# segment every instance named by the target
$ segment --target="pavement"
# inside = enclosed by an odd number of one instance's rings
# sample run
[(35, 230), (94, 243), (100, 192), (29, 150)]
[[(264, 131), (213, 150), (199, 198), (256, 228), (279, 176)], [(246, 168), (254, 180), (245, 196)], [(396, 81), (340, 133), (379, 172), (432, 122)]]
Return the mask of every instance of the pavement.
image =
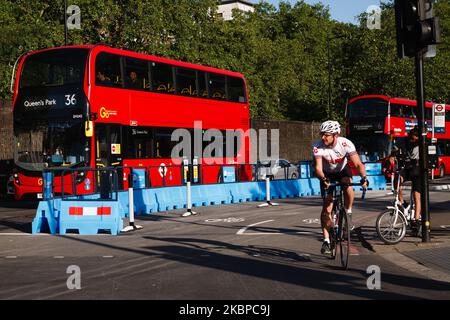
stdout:
[[(429, 180), (429, 190), (443, 195), (442, 199), (448, 201), (444, 201), (434, 204), (430, 195), (430, 209), (431, 223), (430, 242), (423, 242), (421, 238), (414, 236), (409, 232), (401, 242), (395, 245), (387, 245), (382, 242), (372, 230), (361, 228), (357, 230), (362, 238), (366, 241), (367, 245), (376, 253), (394, 263), (411, 271), (423, 274), (431, 279), (450, 282), (450, 178), (447, 177), (439, 179)], [(405, 190), (411, 189), (410, 182), (406, 182), (404, 188)], [(439, 211), (439, 216), (432, 214)], [(376, 225), (374, 220), (372, 225)]]
[(373, 252), (397, 265), (413, 272), (422, 274), (431, 279), (435, 280), (444, 281), (450, 283), (450, 228), (440, 234), (436, 231), (432, 231), (431, 241), (427, 243), (418, 238), (411, 235), (407, 236), (399, 243), (395, 245), (387, 245), (383, 243), (376, 237), (366, 232), (363, 236), (367, 244)]
[[(429, 187), (429, 191), (435, 191), (450, 190), (450, 179), (446, 177), (447, 178), (440, 178), (431, 180), (430, 178), (428, 181)], [(406, 190), (410, 190), (411, 188), (411, 181), (406, 181), (403, 185), (403, 189)]]

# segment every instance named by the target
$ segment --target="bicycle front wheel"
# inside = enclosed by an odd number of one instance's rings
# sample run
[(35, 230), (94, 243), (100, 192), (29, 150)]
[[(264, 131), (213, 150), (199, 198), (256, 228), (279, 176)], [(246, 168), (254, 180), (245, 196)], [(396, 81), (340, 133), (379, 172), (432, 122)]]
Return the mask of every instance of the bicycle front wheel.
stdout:
[(383, 242), (387, 244), (395, 244), (400, 242), (404, 237), (406, 233), (407, 226), (407, 222), (404, 216), (400, 213), (395, 210), (391, 209), (380, 214), (376, 221), (376, 230), (378, 235)]
[(348, 221), (347, 214), (344, 213), (346, 212), (341, 212), (341, 217), (339, 225), (339, 235), (338, 239), (339, 243), (340, 253), (341, 264), (344, 269), (347, 269), (348, 267), (350, 251), (350, 243), (351, 243), (349, 223)]

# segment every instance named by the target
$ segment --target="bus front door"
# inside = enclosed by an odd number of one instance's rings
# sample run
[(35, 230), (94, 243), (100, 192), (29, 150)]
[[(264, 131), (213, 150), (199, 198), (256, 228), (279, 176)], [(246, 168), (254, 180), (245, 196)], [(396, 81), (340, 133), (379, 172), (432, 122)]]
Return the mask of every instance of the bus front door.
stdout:
[[(96, 167), (101, 168), (122, 167), (122, 157), (121, 130), (120, 125), (100, 124), (95, 125), (96, 155)], [(110, 170), (106, 171), (98, 171), (98, 185), (102, 198), (110, 195), (112, 190), (117, 189), (113, 187), (117, 184), (119, 191), (123, 188), (123, 169), (117, 169), (117, 180)]]

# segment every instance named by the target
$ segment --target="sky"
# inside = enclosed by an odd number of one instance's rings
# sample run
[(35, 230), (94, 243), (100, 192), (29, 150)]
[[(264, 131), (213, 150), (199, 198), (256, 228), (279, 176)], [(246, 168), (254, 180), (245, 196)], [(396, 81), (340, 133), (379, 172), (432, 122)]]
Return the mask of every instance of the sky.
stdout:
[[(361, 13), (366, 11), (369, 6), (374, 5), (380, 5), (380, 0), (304, 0), (306, 3), (313, 4), (320, 2), (324, 4), (325, 6), (329, 6), (332, 19), (342, 22), (349, 22), (355, 24), (357, 23), (355, 17)], [(277, 7), (280, 0), (266, 0)], [(294, 5), (297, 1), (295, 0), (284, 0)]]

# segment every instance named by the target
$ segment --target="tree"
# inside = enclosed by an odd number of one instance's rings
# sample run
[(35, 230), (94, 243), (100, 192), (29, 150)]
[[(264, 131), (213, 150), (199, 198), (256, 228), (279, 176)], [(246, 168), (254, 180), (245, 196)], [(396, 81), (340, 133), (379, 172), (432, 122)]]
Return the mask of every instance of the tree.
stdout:
[[(81, 10), (81, 30), (70, 30), (69, 35), (69, 44), (89, 44), (104, 43), (117, 47), (239, 72), (245, 76), (249, 90), (252, 117), (259, 118), (319, 121), (328, 118), (342, 120), (347, 99), (353, 96), (372, 93), (411, 98), (415, 98), (415, 86), (413, 62), (408, 59), (399, 60), (396, 55), (394, 11), (392, 1), (382, 6), (382, 30), (369, 30), (366, 26), (366, 13), (360, 14), (358, 26), (336, 22), (330, 18), (329, 9), (320, 4), (310, 5), (301, 0), (293, 4), (281, 2), (277, 8), (264, 1), (257, 4), (253, 13), (234, 12), (234, 20), (225, 21), (215, 13), (218, 5), (218, 0), (73, 0), (70, 4), (77, 4)], [(9, 83), (14, 62), (22, 52), (64, 45), (64, 0), (0, 0), (0, 92), (2, 98), (11, 99)], [(435, 14), (440, 17), (443, 43), (438, 46), (437, 57), (425, 60), (426, 95), (428, 100), (450, 103), (449, 52), (450, 6), (447, 0), (437, 0), (434, 4)], [(330, 42), (332, 99), (332, 110), (327, 109), (328, 72), (327, 37), (341, 36)]]

